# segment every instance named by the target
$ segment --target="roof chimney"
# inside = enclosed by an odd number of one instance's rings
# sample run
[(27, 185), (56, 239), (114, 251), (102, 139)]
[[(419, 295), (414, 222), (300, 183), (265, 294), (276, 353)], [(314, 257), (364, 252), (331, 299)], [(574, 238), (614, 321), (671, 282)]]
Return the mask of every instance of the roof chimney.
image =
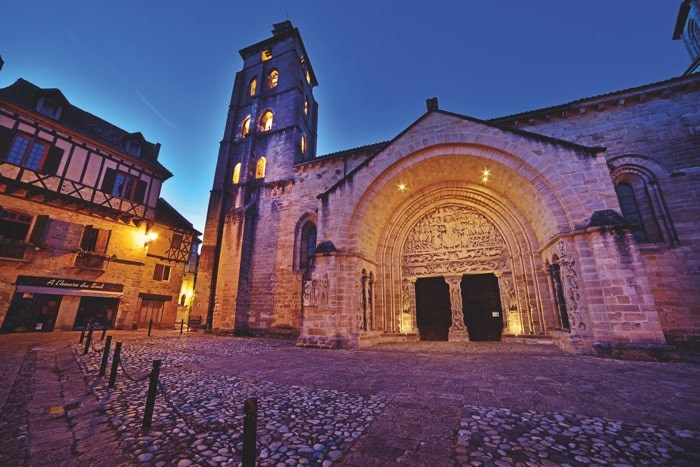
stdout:
[(435, 97), (434, 98), (430, 98), (426, 100), (427, 111), (429, 112), (438, 111), (439, 109), (438, 103), (438, 99), (439, 98)]

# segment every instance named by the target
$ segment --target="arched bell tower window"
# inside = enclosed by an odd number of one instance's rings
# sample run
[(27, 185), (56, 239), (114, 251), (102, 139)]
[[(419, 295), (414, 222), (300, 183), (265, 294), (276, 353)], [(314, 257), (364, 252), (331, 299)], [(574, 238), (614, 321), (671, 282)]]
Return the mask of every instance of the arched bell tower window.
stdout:
[(239, 162), (235, 164), (232, 177), (232, 183), (237, 185), (240, 181), (241, 163)]
[(261, 54), (261, 60), (264, 62), (270, 60), (272, 57), (272, 53), (270, 49), (264, 49)]
[(250, 131), (250, 128), (251, 116), (249, 115), (244, 118), (244, 119), (241, 125), (241, 137), (244, 137), (248, 135)]
[(249, 87), (249, 92), (250, 96), (255, 96), (257, 88), (257, 80), (255, 77), (251, 79)]
[(309, 103), (308, 97), (306, 97), (304, 103), (304, 114), (307, 115), (308, 115)]
[(260, 127), (261, 131), (270, 131), (272, 128), (273, 118), (273, 114), (270, 110), (266, 110), (263, 114), (260, 121)]
[(301, 137), (301, 150), (302, 154), (306, 154), (307, 145), (307, 141), (306, 134), (302, 134)]
[(278, 84), (279, 77), (279, 73), (277, 69), (274, 69), (269, 73), (267, 82), (268, 86), (269, 89), (275, 88)]
[(265, 177), (266, 167), (266, 159), (263, 155), (257, 160), (256, 167), (255, 178), (257, 179), (261, 179)]

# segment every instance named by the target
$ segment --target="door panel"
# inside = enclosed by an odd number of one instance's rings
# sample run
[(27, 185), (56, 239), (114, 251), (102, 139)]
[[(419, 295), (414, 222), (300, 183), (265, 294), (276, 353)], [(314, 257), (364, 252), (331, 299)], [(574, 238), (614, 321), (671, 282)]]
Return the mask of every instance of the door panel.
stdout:
[(420, 339), (430, 341), (447, 341), (449, 329), (451, 325), (451, 311), (449, 293), (449, 287), (443, 277), (433, 277), (429, 278), (421, 278), (416, 281), (416, 318), (419, 331)]
[(473, 275), (464, 275), (461, 282), (461, 288), (464, 319), (468, 329), (470, 341), (500, 341), (503, 327), (503, 320), (498, 281), (494, 274), (475, 274)]

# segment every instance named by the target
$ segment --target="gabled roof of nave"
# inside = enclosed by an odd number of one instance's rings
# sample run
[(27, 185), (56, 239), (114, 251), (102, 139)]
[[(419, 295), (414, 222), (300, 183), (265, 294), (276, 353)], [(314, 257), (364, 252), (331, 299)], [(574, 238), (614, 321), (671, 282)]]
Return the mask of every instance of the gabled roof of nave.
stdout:
[(568, 140), (551, 137), (530, 131), (519, 129), (514, 126), (518, 120), (528, 119), (555, 113), (564, 114), (574, 118), (579, 112), (567, 112), (567, 110), (578, 109), (594, 105), (600, 105), (605, 102), (617, 102), (621, 99), (629, 99), (636, 96), (644, 95), (648, 98), (662, 96), (670, 88), (700, 85), (700, 74), (672, 78), (668, 80), (581, 99), (559, 105), (487, 120), (482, 120), (477, 118), (440, 109), (426, 112), (390, 141), (372, 144), (320, 156), (313, 160), (350, 156), (354, 153), (368, 153), (367, 158), (344, 177), (319, 196), (323, 197), (351, 178), (372, 159), (390, 147), (405, 134), (418, 125), (433, 112), (437, 112), (470, 122), (483, 125), (528, 138), (541, 142), (558, 145), (579, 151), (595, 154), (605, 151), (605, 147), (591, 147), (578, 144)]

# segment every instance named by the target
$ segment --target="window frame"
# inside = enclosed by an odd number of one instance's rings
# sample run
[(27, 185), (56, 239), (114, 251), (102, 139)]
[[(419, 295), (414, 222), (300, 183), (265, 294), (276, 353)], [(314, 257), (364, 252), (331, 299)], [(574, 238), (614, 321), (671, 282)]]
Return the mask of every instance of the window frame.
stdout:
[(172, 275), (172, 266), (159, 263), (155, 264), (152, 279), (159, 282), (170, 282)]

